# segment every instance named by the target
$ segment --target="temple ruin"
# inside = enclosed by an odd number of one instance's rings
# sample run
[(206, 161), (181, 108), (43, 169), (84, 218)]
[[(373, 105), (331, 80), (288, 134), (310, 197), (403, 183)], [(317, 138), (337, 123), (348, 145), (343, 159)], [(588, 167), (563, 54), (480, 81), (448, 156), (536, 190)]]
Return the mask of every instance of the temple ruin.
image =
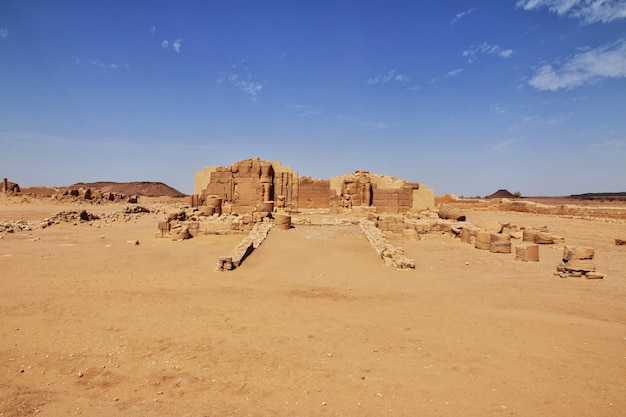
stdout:
[(434, 190), (426, 188), (425, 184), (415, 183), (362, 170), (324, 180), (310, 177), (301, 177), (289, 166), (283, 166), (279, 161), (267, 161), (255, 158), (240, 161), (228, 166), (207, 166), (195, 174), (194, 193), (191, 197), (192, 207), (214, 207), (213, 212), (249, 214), (258, 211), (275, 211), (296, 212), (303, 209), (328, 209), (331, 214), (350, 213), (357, 215), (367, 215), (367, 213), (393, 213), (416, 212), (435, 209), (434, 198)]

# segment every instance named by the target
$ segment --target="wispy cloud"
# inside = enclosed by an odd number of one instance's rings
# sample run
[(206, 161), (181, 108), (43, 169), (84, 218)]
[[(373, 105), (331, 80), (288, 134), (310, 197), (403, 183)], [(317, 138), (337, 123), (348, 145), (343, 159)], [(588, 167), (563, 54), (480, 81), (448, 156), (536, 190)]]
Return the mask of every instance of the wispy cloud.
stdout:
[(478, 55), (482, 54), (498, 56), (502, 58), (509, 58), (513, 55), (514, 51), (511, 49), (507, 49), (503, 48), (498, 45), (491, 45), (485, 42), (479, 45), (473, 45), (468, 49), (467, 49), (462, 52), (462, 56), (467, 58), (470, 64), (478, 59)]
[(457, 68), (459, 69), (452, 70), (448, 72), (444, 75), (439, 77), (436, 77), (430, 80), (429, 83), (435, 83), (456, 76), (463, 72), (465, 70), (462, 68)]
[(153, 26), (151, 26), (150, 31), (151, 34), (154, 34), (156, 32), (156, 28), (153, 24)]
[(9, 38), (10, 35), (8, 29), (4, 28), (0, 28), (0, 38), (1, 40), (5, 40)]
[(472, 13), (477, 10), (476, 8), (472, 8), (467, 10), (456, 14), (454, 18), (451, 21), (451, 25), (453, 25), (463, 18), (470, 15)]
[(491, 143), (486, 146), (486, 150), (491, 153), (503, 153), (508, 151), (517, 143), (523, 140), (518, 138), (513, 138), (505, 140), (499, 142)]
[(525, 116), (519, 121), (512, 124), (513, 129), (534, 128), (545, 128), (559, 125), (572, 118), (572, 113), (560, 113), (550, 116), (545, 116), (533, 115)]
[(444, 77), (444, 79), (447, 78), (453, 77), (459, 75), (462, 71), (463, 73), (463, 68), (459, 68), (448, 72)]
[[(126, 64), (122, 65), (114, 64), (107, 64), (98, 59), (94, 59), (96, 60), (92, 60), (88, 61), (89, 63), (90, 64), (105, 70), (116, 70), (122, 68), (127, 69), (125, 70), (130, 70), (130, 67)], [(77, 57), (75, 59), (75, 63), (79, 64), (80, 63), (80, 59), (81, 58)]]
[(17, 143), (36, 146), (53, 144), (56, 145), (62, 143), (69, 143), (70, 141), (59, 137), (54, 135), (36, 133), (28, 132), (14, 132), (0, 131), (0, 138), (9, 141), (13, 143)]
[(619, 140), (617, 139), (611, 139), (613, 140), (608, 140), (601, 142), (596, 142), (591, 144), (592, 147), (596, 148), (600, 148), (616, 150), (626, 149), (626, 139)]
[(228, 72), (224, 72), (219, 75), (218, 79), (218, 83), (223, 84), (229, 84), (235, 87), (248, 96), (254, 104), (257, 100), (257, 96), (267, 83), (267, 81), (263, 82), (257, 82), (253, 80), (250, 73), (243, 77), (236, 73)]
[(295, 110), (299, 111), (298, 116), (301, 117), (306, 117), (319, 115), (324, 113), (322, 111), (308, 104), (289, 104), (284, 107)]
[(166, 49), (171, 45), (173, 49), (174, 49), (176, 53), (180, 53), (180, 52), (182, 45), (182, 40), (183, 39), (179, 38), (170, 42), (169, 40), (164, 40), (161, 42), (161, 46)]
[(410, 81), (410, 77), (407, 75), (398, 73), (396, 69), (392, 69), (383, 75), (379, 75), (373, 78), (369, 78), (367, 81), (367, 85), (373, 85), (381, 83), (387, 83), (391, 81), (395, 81), (405, 83)]
[(172, 43), (172, 46), (176, 52), (176, 53), (180, 53), (181, 48), (182, 44), (182, 40), (181, 38), (177, 38), (179, 39), (175, 39)]
[(622, 39), (617, 42), (583, 52), (566, 59), (562, 62), (553, 65), (549, 64), (543, 65), (536, 70), (534, 76), (530, 79), (529, 84), (536, 89), (554, 91), (561, 89), (571, 89), (585, 84), (592, 83), (608, 78), (626, 78), (626, 41)]
[(493, 113), (502, 115), (507, 113), (506, 108), (506, 106), (502, 105), (496, 103), (489, 106), (490, 111)]
[(366, 124), (369, 129), (378, 130), (387, 128), (388, 126), (386, 122), (370, 122)]
[(607, 23), (616, 20), (626, 18), (626, 0), (518, 0), (516, 6), (528, 10), (534, 10), (546, 8), (551, 12), (560, 15), (578, 19), (585, 23), (591, 23), (600, 22)]
[(291, 109), (305, 109), (310, 107), (310, 105), (308, 104), (288, 104), (284, 106)]

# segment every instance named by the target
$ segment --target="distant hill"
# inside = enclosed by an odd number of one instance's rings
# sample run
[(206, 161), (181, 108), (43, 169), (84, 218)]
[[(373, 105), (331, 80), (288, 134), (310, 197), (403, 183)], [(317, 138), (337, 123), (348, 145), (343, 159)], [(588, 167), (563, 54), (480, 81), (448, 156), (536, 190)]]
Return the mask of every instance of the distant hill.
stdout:
[(589, 193), (570, 195), (570, 198), (588, 200), (626, 200), (626, 192), (616, 192), (614, 193)]
[(61, 189), (67, 190), (81, 188), (81, 187), (91, 189), (93, 193), (97, 191), (104, 192), (109, 192), (116, 193), (128, 196), (133, 195), (152, 197), (159, 197), (163, 196), (170, 197), (185, 197), (185, 194), (161, 182), (126, 182), (122, 183), (112, 182), (96, 182), (92, 183), (77, 183), (67, 187), (61, 187)]
[(498, 198), (516, 198), (516, 196), (505, 189), (501, 189), (486, 197), (487, 199)]

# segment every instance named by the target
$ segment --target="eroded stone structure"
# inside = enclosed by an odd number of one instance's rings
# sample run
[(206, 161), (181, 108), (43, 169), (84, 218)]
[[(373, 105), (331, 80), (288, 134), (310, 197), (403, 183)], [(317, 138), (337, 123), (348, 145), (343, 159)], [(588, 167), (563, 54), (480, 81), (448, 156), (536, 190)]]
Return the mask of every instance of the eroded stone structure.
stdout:
[(434, 210), (434, 191), (423, 184), (414, 183), (388, 176), (375, 174), (362, 170), (324, 180), (308, 177), (301, 177), (288, 166), (283, 166), (277, 161), (265, 161), (258, 158), (252, 158), (224, 167), (208, 166), (195, 174), (194, 194), (192, 198), (192, 206), (197, 207), (208, 205), (216, 199), (221, 199), (223, 212), (251, 213), (257, 211), (296, 211), (300, 209), (329, 209), (331, 213), (350, 213), (358, 215), (365, 215), (370, 212), (387, 213), (402, 213), (412, 211)]
[(231, 211), (242, 213), (250, 213), (256, 210), (262, 202), (268, 207), (275, 208), (288, 211), (297, 210), (298, 192), (298, 175), (289, 167), (283, 166), (278, 162), (263, 161), (259, 157), (240, 161), (227, 167), (208, 166), (195, 174), (194, 194), (192, 198), (192, 207), (203, 206), (211, 196), (222, 198), (222, 210), (227, 213)]

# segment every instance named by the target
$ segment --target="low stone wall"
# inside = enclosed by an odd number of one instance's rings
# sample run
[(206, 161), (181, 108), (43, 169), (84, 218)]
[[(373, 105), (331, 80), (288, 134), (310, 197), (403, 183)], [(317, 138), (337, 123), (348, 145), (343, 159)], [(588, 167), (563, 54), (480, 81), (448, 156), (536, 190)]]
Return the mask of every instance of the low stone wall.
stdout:
[(585, 219), (604, 219), (622, 221), (626, 221), (626, 207), (588, 206), (571, 204), (549, 205), (521, 199), (454, 199), (451, 197), (444, 199), (439, 197), (435, 199), (440, 205), (445, 204), (448, 206), (455, 207), (461, 210), (470, 209), (476, 210), (507, 211), (546, 215), (562, 216)]
[(260, 246), (267, 236), (270, 230), (274, 227), (274, 223), (267, 221), (263, 222), (257, 223), (255, 225), (246, 238), (243, 239), (233, 250), (228, 256), (219, 258), (216, 270), (219, 271), (232, 270), (240, 266), (244, 259)]
[(386, 266), (392, 266), (398, 269), (415, 269), (415, 261), (405, 256), (403, 249), (399, 247), (395, 247), (388, 242), (383, 233), (376, 225), (373, 221), (366, 219), (361, 219), (359, 222), (360, 227), (368, 240), (377, 253), (384, 261)]

